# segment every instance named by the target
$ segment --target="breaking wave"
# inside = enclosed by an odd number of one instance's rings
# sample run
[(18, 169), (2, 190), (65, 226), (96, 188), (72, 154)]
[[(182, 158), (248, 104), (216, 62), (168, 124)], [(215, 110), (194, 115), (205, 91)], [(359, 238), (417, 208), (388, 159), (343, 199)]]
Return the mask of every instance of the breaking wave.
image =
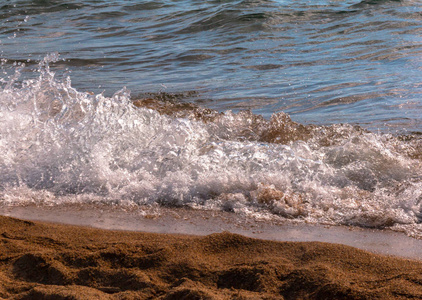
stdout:
[(276, 113), (266, 119), (249, 111), (233, 112), (220, 112), (175, 100), (170, 94), (158, 94), (145, 97), (131, 97), (129, 90), (123, 89), (115, 93), (112, 97), (79, 91), (72, 87), (70, 77), (58, 78), (49, 68), (49, 62), (59, 59), (55, 53), (41, 61), (37, 78), (25, 79), (18, 68), (13, 76), (2, 80), (0, 91), (0, 201), (3, 206), (18, 205), (59, 205), (69, 203), (102, 203), (108, 205), (143, 205), (186, 206), (198, 209), (224, 210), (256, 217), (275, 217), (314, 223), (354, 225), (364, 227), (387, 228), (404, 231), (413, 236), (422, 237), (422, 138), (419, 134), (399, 135), (374, 133), (348, 124), (339, 124), (327, 126), (305, 125), (294, 122), (287, 113)]

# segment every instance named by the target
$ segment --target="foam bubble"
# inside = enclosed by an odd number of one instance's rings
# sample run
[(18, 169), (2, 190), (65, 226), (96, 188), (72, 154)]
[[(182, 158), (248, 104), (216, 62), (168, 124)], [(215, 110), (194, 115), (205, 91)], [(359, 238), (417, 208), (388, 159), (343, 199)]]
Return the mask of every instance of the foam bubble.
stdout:
[(18, 68), (14, 76), (4, 80), (0, 95), (0, 198), (2, 205), (59, 205), (65, 203), (79, 203), (98, 202), (119, 205), (140, 205), (157, 204), (169, 206), (187, 205), (197, 209), (220, 209), (253, 216), (273, 215), (288, 219), (319, 223), (340, 224), (403, 230), (415, 236), (421, 236), (422, 204), (421, 139), (416, 136), (398, 137), (387, 134), (376, 134), (351, 125), (307, 126), (293, 122), (286, 113), (276, 113), (268, 120), (248, 112), (218, 112), (188, 104), (150, 99), (131, 99), (130, 91), (123, 89), (108, 97), (78, 91), (71, 86), (70, 78), (58, 79), (48, 67), (48, 62), (59, 59), (56, 53), (41, 61), (37, 79), (22, 79)]

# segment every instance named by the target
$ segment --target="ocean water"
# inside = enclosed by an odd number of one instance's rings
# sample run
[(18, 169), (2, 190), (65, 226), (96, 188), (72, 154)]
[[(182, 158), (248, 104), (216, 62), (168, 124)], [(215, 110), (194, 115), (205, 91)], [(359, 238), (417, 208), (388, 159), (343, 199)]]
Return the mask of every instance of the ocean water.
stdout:
[(0, 2), (0, 203), (2, 207), (34, 205), (45, 206), (98, 204), (119, 207), (190, 207), (196, 210), (229, 211), (246, 218), (284, 219), (294, 222), (385, 228), (406, 232), (409, 236), (422, 237), (422, 72), (422, 8), (417, 1), (302, 1), (264, 0), (231, 1), (158, 0), (150, 1), (67, 1), (53, 0), (35, 1), (12, 0)]

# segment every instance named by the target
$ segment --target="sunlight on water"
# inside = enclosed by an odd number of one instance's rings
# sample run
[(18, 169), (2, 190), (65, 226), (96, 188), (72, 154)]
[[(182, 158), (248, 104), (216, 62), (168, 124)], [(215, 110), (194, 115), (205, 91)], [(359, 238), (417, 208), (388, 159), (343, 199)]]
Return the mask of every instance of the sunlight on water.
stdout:
[(224, 210), (254, 216), (277, 216), (298, 221), (328, 224), (341, 224), (402, 230), (413, 236), (422, 236), (422, 228), (419, 224), (422, 220), (422, 143), (419, 135), (397, 136), (373, 133), (349, 124), (325, 126), (304, 125), (294, 122), (284, 113), (276, 113), (268, 120), (247, 111), (221, 113), (201, 107), (151, 99), (132, 99), (129, 90), (123, 88), (111, 97), (79, 91), (73, 88), (69, 76), (59, 80), (49, 68), (50, 63), (59, 59), (58, 54), (51, 54), (39, 63), (36, 79), (26, 79), (18, 66), (14, 75), (3, 79), (0, 91), (0, 185), (0, 200), (3, 205), (58, 205), (66, 203), (101, 203), (113, 205), (143, 205), (188, 206), (198, 209)]
[[(320, 124), (354, 123), (373, 131), (392, 132), (422, 132), (421, 79), (421, 7), (417, 1), (374, 0), (322, 1), (274, 1), (252, 0), (206, 1), (179, 0), (174, 1), (106, 1), (83, 0), (64, 3), (57, 1), (12, 1), (1, 6), (0, 21), (0, 57), (6, 66), (22, 62), (32, 67), (49, 52), (58, 51), (63, 59), (49, 65), (55, 73), (71, 73), (73, 87), (109, 97), (125, 85), (135, 94), (160, 91), (171, 92), (197, 91), (198, 95), (190, 100), (221, 111), (249, 109), (268, 118), (275, 112), (284, 111), (301, 124)], [(30, 74), (30, 67), (22, 71)]]

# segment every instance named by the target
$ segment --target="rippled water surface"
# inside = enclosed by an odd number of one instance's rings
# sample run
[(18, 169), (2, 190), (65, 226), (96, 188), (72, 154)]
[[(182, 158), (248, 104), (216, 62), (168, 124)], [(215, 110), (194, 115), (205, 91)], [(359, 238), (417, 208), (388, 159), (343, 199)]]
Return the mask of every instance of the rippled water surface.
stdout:
[(422, 131), (420, 94), (422, 90), (421, 62), (422, 52), (422, 7), (418, 1), (359, 0), (339, 1), (284, 1), (256, 0), (198, 1), (191, 0), (117, 1), (63, 1), (59, 0), (29, 1), (4, 1), (0, 9), (0, 41), (1, 57), (7, 60), (6, 65), (24, 61), (29, 68), (48, 53), (58, 51), (63, 60), (51, 65), (52, 69), (62, 73), (70, 72), (73, 86), (84, 91), (113, 93), (125, 86), (135, 95), (139, 93), (164, 91), (181, 93), (195, 90), (195, 97), (186, 101), (196, 101), (220, 110), (249, 108), (268, 118), (274, 111), (283, 111), (292, 115), (293, 119), (305, 123), (357, 123), (371, 129)]

